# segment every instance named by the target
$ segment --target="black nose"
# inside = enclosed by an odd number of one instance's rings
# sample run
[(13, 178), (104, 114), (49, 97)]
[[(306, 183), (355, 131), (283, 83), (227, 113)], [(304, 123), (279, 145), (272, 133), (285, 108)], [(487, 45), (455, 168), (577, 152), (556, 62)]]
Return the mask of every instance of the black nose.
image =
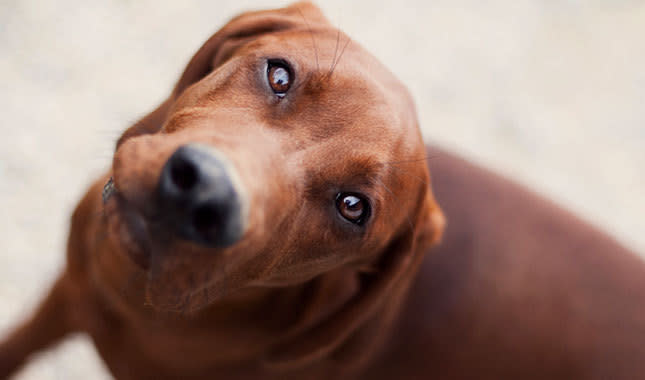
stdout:
[(174, 152), (163, 167), (159, 183), (159, 207), (163, 219), (167, 219), (178, 234), (185, 239), (208, 246), (219, 247), (230, 246), (240, 239), (244, 231), (244, 218), (239, 186), (232, 178), (233, 170), (223, 155), (213, 148), (198, 144), (189, 144), (181, 147)]

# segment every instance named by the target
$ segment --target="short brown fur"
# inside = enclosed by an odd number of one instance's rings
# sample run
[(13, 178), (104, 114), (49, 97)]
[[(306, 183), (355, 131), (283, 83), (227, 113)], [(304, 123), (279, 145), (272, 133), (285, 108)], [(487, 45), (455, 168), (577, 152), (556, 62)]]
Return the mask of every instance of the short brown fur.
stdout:
[[(111, 169), (90, 188), (72, 216), (66, 268), (32, 318), (20, 326), (0, 345), (0, 378), (7, 378), (35, 351), (52, 346), (67, 334), (78, 331), (89, 334), (113, 375), (119, 379), (428, 379), (637, 379), (645, 373), (645, 264), (610, 238), (528, 191), (437, 148), (425, 149), (410, 96), (396, 78), (358, 45), (329, 24), (315, 5), (298, 3), (284, 9), (246, 13), (233, 19), (204, 44), (189, 63), (168, 100), (121, 135)], [(179, 146), (195, 142), (217, 147), (233, 161), (248, 194), (250, 207), (247, 230), (240, 242), (223, 249), (208, 248), (174, 237), (156, 211), (155, 192), (162, 166)], [(369, 193), (374, 215), (364, 228), (347, 224), (335, 214), (333, 198), (340, 190)], [(278, 99), (263, 83), (264, 61), (273, 58), (287, 59), (294, 67), (296, 83), (284, 99)], [(103, 203), (100, 190), (111, 176), (118, 193)], [(445, 216), (448, 224), (441, 244)]]

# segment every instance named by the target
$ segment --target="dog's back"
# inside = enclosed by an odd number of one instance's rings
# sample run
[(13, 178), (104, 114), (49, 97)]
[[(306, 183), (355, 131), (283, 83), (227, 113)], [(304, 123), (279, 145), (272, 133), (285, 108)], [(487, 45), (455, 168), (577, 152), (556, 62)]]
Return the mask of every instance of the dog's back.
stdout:
[(428, 253), (393, 338), (395, 342), (381, 360), (384, 365), (371, 375), (386, 379), (401, 378), (476, 379), (645, 379), (645, 265), (641, 259), (604, 234), (554, 205), (519, 186), (443, 150), (431, 147), (428, 152), (433, 188), (448, 221), (441, 244)]

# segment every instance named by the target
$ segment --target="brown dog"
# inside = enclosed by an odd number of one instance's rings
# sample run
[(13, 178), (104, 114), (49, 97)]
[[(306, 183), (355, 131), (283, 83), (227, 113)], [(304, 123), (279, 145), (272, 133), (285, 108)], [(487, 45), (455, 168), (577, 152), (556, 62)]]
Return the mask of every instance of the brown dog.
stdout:
[[(320, 379), (335, 378), (404, 379), (519, 379), (635, 379), (645, 375), (645, 264), (604, 235), (522, 189), (440, 150), (424, 148), (411, 98), (401, 84), (371, 56), (329, 24), (312, 4), (300, 3), (281, 10), (247, 13), (234, 19), (205, 43), (188, 65), (171, 95), (161, 106), (125, 132), (119, 140), (111, 171), (92, 186), (73, 215), (68, 247), (68, 266), (31, 320), (15, 331), (0, 347), (0, 377), (7, 377), (33, 352), (48, 347), (72, 331), (88, 332), (114, 376), (120, 379)], [(450, 222), (440, 246), (444, 220), (440, 204)], [(433, 176), (434, 197), (429, 186), (427, 156)]]

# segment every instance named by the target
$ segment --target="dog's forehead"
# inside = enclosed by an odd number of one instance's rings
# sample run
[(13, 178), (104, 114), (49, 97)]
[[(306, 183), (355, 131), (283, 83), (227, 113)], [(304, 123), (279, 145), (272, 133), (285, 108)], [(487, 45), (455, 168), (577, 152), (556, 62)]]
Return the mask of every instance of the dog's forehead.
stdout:
[[(365, 127), (389, 130), (395, 134), (414, 134), (417, 128), (416, 113), (413, 101), (406, 87), (377, 59), (358, 43), (339, 30), (332, 27), (319, 27), (284, 31), (265, 35), (242, 48), (241, 54), (250, 54), (267, 58), (284, 58), (294, 66), (296, 81), (301, 80), (307, 94), (315, 96), (317, 104), (321, 105), (328, 117), (335, 116), (349, 118), (348, 122), (359, 119)], [(352, 122), (354, 129), (362, 126)]]

